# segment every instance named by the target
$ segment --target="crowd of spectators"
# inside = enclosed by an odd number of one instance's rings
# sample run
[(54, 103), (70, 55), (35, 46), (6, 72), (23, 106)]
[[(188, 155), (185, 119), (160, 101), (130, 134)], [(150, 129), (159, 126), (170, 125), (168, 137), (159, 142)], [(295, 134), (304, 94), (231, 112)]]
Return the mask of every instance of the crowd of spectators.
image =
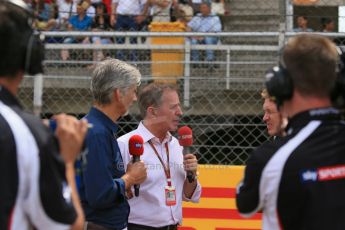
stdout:
[[(186, 31), (199, 32), (220, 32), (224, 28), (223, 23), (224, 16), (229, 14), (225, 6), (225, 0), (25, 0), (35, 15), (35, 19), (33, 23), (34, 28), (41, 31), (148, 31), (148, 25), (152, 22), (171, 22), (178, 21), (182, 23), (186, 26)], [(62, 39), (47, 39), (47, 42), (57, 42), (67, 44), (75, 43), (94, 44), (110, 44), (114, 43), (121, 44), (125, 43), (126, 37), (118, 37), (114, 38), (93, 36), (95, 37), (66, 37)], [(314, 30), (308, 26), (308, 17), (301, 15), (296, 18), (296, 23), (295, 32), (313, 32)], [(209, 45), (218, 43), (218, 37), (194, 37), (190, 38), (192, 44), (205, 44)], [(320, 31), (326, 32), (330, 32), (334, 31), (334, 21), (329, 18), (322, 18), (320, 22)], [(116, 54), (116, 58), (123, 60), (125, 56), (129, 56), (132, 61), (137, 61), (137, 50), (130, 51), (129, 55), (119, 49)], [(93, 62), (103, 60), (104, 55), (101, 49), (93, 52)], [(207, 50), (205, 57), (206, 61), (214, 61), (213, 50)], [(65, 61), (70, 58), (69, 50), (61, 50), (61, 59)], [(199, 61), (199, 52), (195, 49), (192, 54), (192, 61)], [(129, 42), (134, 45), (138, 42), (136, 37), (130, 37)]]
[(322, 17), (320, 18), (319, 27), (315, 28), (311, 28), (309, 25), (309, 21), (307, 16), (302, 15), (298, 15), (296, 18), (296, 27), (292, 30), (295, 32), (328, 32), (328, 33), (337, 31), (336, 30), (335, 23), (334, 19), (327, 17)]
[[(34, 28), (40, 31), (148, 31), (148, 25), (152, 22), (171, 22), (178, 21), (184, 24), (188, 31), (203, 32), (217, 32), (221, 31), (221, 22), (220, 18), (226, 14), (225, 6), (224, 0), (27, 0), (27, 3), (34, 13), (35, 17), (33, 24)], [(59, 39), (52, 39), (48, 38), (46, 42), (57, 42), (66, 44), (79, 43), (110, 44), (114, 43), (121, 44), (125, 43), (125, 37), (118, 37), (114, 38), (106, 37), (74, 37)], [(105, 57), (101, 50), (93, 51), (93, 61), (99, 61)], [(70, 58), (69, 51), (65, 49), (61, 51), (61, 58), (64, 62)], [(207, 38), (197, 43), (193, 37), (192, 42), (195, 44), (215, 44), (215, 39), (210, 43)], [(134, 61), (137, 60), (137, 51), (133, 50), (129, 55), (130, 59)], [(118, 50), (116, 54), (116, 58), (124, 60), (124, 51)], [(132, 45), (137, 43), (137, 37), (132, 37), (128, 40)], [(202, 5), (206, 5), (208, 9), (207, 15), (202, 10)], [(208, 54), (208, 59), (212, 59), (212, 54)], [(211, 24), (205, 26), (204, 22)]]
[[(93, 31), (97, 30), (132, 31), (143, 31), (147, 30), (147, 25), (152, 22), (170, 22), (179, 21), (188, 25), (192, 18), (197, 16), (202, 17), (200, 13), (200, 6), (205, 3), (209, 5), (211, 11), (210, 16), (219, 17), (222, 25), (223, 23), (223, 16), (230, 14), (225, 5), (225, 0), (25, 0), (32, 10), (36, 19), (33, 24), (34, 28), (43, 31), (61, 31), (72, 30)], [(313, 29), (308, 27), (308, 18), (303, 15), (296, 16), (296, 23), (295, 32), (306, 32), (319, 31), (319, 28)], [(91, 19), (91, 23), (84, 24), (82, 28), (75, 26), (76, 15), (80, 15), (77, 9), (77, 5), (81, 5)], [(329, 18), (321, 18), (320, 25), (322, 26), (320, 31), (329, 32), (334, 31), (334, 20)], [(123, 43), (123, 38), (117, 38), (116, 43)], [(99, 26), (98, 20), (104, 21), (104, 25)], [(212, 25), (208, 26), (213, 28), (219, 25)], [(134, 39), (130, 43), (137, 43)], [(99, 18), (98, 14), (105, 15)], [(97, 6), (99, 9), (98, 13), (96, 10)], [(110, 22), (108, 27), (108, 17)]]
[[(224, 0), (109, 0), (27, 0), (27, 3), (34, 13), (36, 19), (33, 26), (38, 30), (45, 31), (63, 31), (72, 29), (79, 30), (94, 30), (94, 25), (100, 24), (97, 20), (106, 21), (103, 26), (96, 28), (103, 30), (132, 30), (136, 31), (146, 29), (145, 24), (153, 22), (168, 22), (179, 21), (187, 24), (192, 18), (200, 13), (200, 6), (204, 3), (208, 4), (211, 10), (211, 14), (215, 16), (222, 16), (226, 14), (225, 6)], [(82, 28), (76, 25), (76, 20), (81, 14), (80, 9), (78, 12), (78, 6), (82, 8), (88, 19), (80, 18), (78, 24), (83, 24)], [(110, 26), (107, 25), (108, 16)], [(105, 16), (99, 17), (99, 14)], [(91, 23), (87, 22), (91, 19)]]

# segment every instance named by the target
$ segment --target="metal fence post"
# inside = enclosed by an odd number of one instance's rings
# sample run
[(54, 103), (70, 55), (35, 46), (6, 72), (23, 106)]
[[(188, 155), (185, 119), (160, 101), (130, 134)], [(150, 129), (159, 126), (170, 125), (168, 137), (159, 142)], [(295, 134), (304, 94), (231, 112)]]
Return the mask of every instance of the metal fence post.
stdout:
[(42, 74), (38, 74), (34, 76), (34, 86), (33, 103), (33, 112), (36, 116), (40, 116), (40, 115), (42, 111), (42, 104), (43, 86), (43, 76)]
[(230, 47), (228, 47), (226, 51), (226, 89), (229, 90), (230, 88), (230, 60), (231, 62), (230, 55)]
[(190, 107), (190, 55), (191, 50), (190, 43), (189, 39), (185, 38), (185, 56), (184, 81), (184, 101), (183, 103), (184, 107)]
[(286, 9), (286, 31), (292, 31), (293, 29), (293, 5), (291, 0), (286, 0), (286, 7), (285, 5)]
[[(279, 25), (279, 47), (280, 49), (284, 46), (285, 42), (286, 24), (285, 16), (287, 15), (287, 6), (286, 1), (288, 0), (280, 0), (279, 3), (280, 22)], [(279, 55), (278, 56), (279, 58)]]

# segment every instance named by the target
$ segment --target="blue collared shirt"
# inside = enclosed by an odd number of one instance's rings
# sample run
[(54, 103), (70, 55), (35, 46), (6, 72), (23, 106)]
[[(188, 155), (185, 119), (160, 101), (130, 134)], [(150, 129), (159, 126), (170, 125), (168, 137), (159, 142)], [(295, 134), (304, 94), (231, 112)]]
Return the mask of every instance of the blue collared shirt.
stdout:
[(75, 30), (79, 30), (83, 31), (88, 30), (91, 28), (91, 25), (93, 21), (91, 17), (86, 15), (84, 17), (81, 21), (79, 18), (79, 15), (75, 15), (70, 17), (69, 22), (73, 27)]
[(112, 229), (123, 229), (127, 226), (129, 211), (129, 206), (125, 196), (125, 183), (121, 178), (125, 173), (122, 159), (116, 138), (117, 126), (112, 120), (99, 110), (93, 107), (85, 117), (94, 126), (88, 132), (86, 139), (86, 144), (88, 151), (86, 158), (86, 164), (81, 175), (81, 182), (79, 191), (82, 204), (85, 214), (86, 220), (103, 226)]
[(188, 24), (188, 28), (189, 26), (191, 28), (193, 32), (221, 32), (221, 23), (219, 17), (213, 14), (211, 14), (208, 16), (202, 16), (200, 13), (195, 16), (192, 19)]

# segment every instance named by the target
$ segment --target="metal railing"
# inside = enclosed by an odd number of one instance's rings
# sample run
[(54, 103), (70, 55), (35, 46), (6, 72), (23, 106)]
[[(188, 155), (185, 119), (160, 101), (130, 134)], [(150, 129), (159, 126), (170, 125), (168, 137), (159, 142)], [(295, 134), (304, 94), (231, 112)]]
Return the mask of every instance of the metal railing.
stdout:
[[(263, 86), (264, 76), (266, 69), (276, 64), (279, 58), (280, 46), (285, 43), (286, 39), (296, 33), (280, 31), (272, 33), (191, 33), (171, 32), (147, 33), (129, 32), (125, 33), (113, 32), (44, 32), (45, 37), (86, 36), (109, 36), (146, 37), (146, 42), (137, 44), (112, 44), (108, 45), (86, 44), (46, 44), (47, 58), (44, 63), (46, 71), (45, 75), (31, 76), (26, 76), (19, 95), (27, 109), (34, 110), (36, 114), (43, 116), (59, 112), (67, 112), (81, 116), (86, 113), (92, 104), (92, 98), (88, 89), (91, 77), (91, 70), (85, 67), (96, 62), (91, 58), (92, 52), (101, 50), (109, 56), (115, 57), (116, 51), (121, 50), (138, 52), (138, 60), (127, 60), (137, 65), (143, 76), (143, 85), (155, 80), (173, 80), (178, 87), (180, 92), (185, 115), (182, 123), (192, 127), (195, 134), (195, 148), (199, 154), (200, 162), (219, 164), (244, 164), (250, 151), (267, 139), (265, 127), (261, 121), (262, 100), (260, 98), (260, 92)], [(191, 45), (186, 38), (183, 44), (176, 45), (163, 45), (151, 44), (149, 38), (158, 37), (179, 37), (202, 36), (208, 35), (221, 38), (234, 37), (243, 38), (250, 37), (272, 39), (274, 45), (244, 45), (226, 44), (222, 42), (215, 45)], [(192, 50), (203, 52), (212, 49), (215, 53), (215, 59), (211, 64), (217, 64), (219, 68), (209, 70), (210, 63), (202, 60), (192, 62), (191, 55)], [(131, 111), (131, 116), (120, 120), (120, 133), (128, 132), (135, 127), (140, 119), (136, 106)], [(154, 65), (168, 66), (175, 64), (182, 66), (182, 73), (178, 76), (155, 76)], [(178, 60), (152, 60), (152, 52), (162, 52), (166, 54), (181, 54), (182, 58)], [(73, 59), (66, 61), (61, 60), (60, 53), (61, 49), (67, 49), (77, 54)], [(332, 37), (345, 37), (344, 33), (323, 34)], [(79, 55), (87, 52), (88, 56)]]

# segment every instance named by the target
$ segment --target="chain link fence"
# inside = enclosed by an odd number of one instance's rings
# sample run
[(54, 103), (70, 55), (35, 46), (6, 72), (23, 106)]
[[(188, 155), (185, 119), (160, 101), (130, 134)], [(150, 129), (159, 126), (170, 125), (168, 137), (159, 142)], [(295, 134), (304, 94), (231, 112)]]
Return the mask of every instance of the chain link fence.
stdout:
[[(161, 32), (168, 29), (162, 24), (157, 24), (154, 31), (106, 31), (101, 32), (59, 31), (41, 32), (46, 36), (45, 72), (43, 76), (27, 76), (20, 89), (19, 98), (27, 110), (34, 111), (43, 117), (49, 117), (53, 114), (63, 112), (82, 117), (87, 113), (92, 105), (92, 99), (89, 89), (91, 74), (95, 64), (100, 60), (107, 57), (119, 58), (137, 66), (143, 76), (143, 85), (153, 82), (168, 82), (176, 85), (179, 90), (181, 103), (184, 113), (182, 124), (190, 126), (193, 130), (194, 144), (200, 163), (215, 164), (245, 164), (250, 152), (268, 139), (262, 119), (262, 101), (260, 93), (263, 88), (265, 70), (277, 64), (280, 47), (298, 26), (297, 16), (307, 16), (308, 27), (316, 31), (320, 31), (321, 22), (332, 19), (336, 27), (324, 34), (331, 36), (342, 45), (342, 6), (345, 2), (332, 0), (320, 1), (311, 5), (294, 5), (292, 1), (278, 0), (227, 0), (225, 4), (225, 12), (220, 17), (221, 31), (208, 31), (195, 29), (185, 32), (174, 23), (172, 32)], [(141, 119), (136, 105), (134, 105), (129, 115), (120, 119), (119, 123), (120, 129), (119, 136), (135, 128)], [(205, 40), (210, 37), (211, 43), (193, 42), (193, 39)], [(109, 42), (93, 42), (101, 38)], [(68, 37), (75, 42), (64, 42)]]

